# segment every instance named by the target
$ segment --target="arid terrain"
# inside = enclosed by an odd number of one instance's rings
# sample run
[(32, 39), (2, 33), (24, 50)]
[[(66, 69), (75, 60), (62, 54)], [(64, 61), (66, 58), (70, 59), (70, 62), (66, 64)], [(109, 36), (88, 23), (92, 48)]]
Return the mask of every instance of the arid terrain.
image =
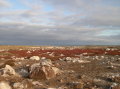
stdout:
[(120, 46), (39, 46), (0, 46), (0, 89), (120, 89)]

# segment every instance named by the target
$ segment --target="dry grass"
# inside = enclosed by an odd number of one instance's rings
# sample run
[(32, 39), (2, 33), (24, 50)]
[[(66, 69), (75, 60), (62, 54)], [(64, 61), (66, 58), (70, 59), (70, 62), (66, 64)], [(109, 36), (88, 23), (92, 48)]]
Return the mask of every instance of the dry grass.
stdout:
[(96, 45), (92, 46), (37, 46), (23, 45), (0, 45), (0, 49), (26, 49), (31, 48), (31, 49), (35, 47), (38, 48), (46, 48), (51, 49), (58, 48), (56, 49), (66, 48), (64, 49), (74, 48), (87, 49), (98, 49), (101, 48), (99, 49), (104, 48), (108, 48), (106, 47), (112, 48), (116, 48), (120, 49), (120, 48), (119, 44), (118, 46), (111, 46), (113, 45), (109, 46), (94, 46)]
[(31, 47), (33, 46), (19, 46), (15, 45), (17, 46), (13, 45), (15, 46), (5, 45), (0, 45), (0, 49), (26, 49)]

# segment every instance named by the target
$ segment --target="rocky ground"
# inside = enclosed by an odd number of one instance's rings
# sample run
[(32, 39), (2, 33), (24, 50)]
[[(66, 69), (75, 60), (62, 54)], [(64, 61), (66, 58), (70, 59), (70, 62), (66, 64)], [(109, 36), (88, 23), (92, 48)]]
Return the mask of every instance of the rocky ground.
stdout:
[(81, 46), (55, 47), (51, 46), (41, 47), (34, 47), (30, 46), (26, 47), (10, 46), (1, 46), (0, 49), (0, 89), (120, 89), (120, 46)]

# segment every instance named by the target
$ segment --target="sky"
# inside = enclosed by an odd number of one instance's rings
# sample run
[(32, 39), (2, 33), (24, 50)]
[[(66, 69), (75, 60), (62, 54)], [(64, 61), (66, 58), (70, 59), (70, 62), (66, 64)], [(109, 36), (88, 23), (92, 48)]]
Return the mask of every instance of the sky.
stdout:
[(120, 45), (120, 0), (0, 0), (0, 45)]

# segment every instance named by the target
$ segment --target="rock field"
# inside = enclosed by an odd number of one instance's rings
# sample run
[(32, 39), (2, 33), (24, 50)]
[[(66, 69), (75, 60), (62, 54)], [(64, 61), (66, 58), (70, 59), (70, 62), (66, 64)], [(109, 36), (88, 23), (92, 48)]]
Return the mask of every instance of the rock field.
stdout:
[(0, 46), (0, 89), (120, 89), (120, 46), (67, 46), (63, 47), (53, 46), (38, 47), (38, 46), (34, 47), (30, 46), (26, 47), (2, 46)]

